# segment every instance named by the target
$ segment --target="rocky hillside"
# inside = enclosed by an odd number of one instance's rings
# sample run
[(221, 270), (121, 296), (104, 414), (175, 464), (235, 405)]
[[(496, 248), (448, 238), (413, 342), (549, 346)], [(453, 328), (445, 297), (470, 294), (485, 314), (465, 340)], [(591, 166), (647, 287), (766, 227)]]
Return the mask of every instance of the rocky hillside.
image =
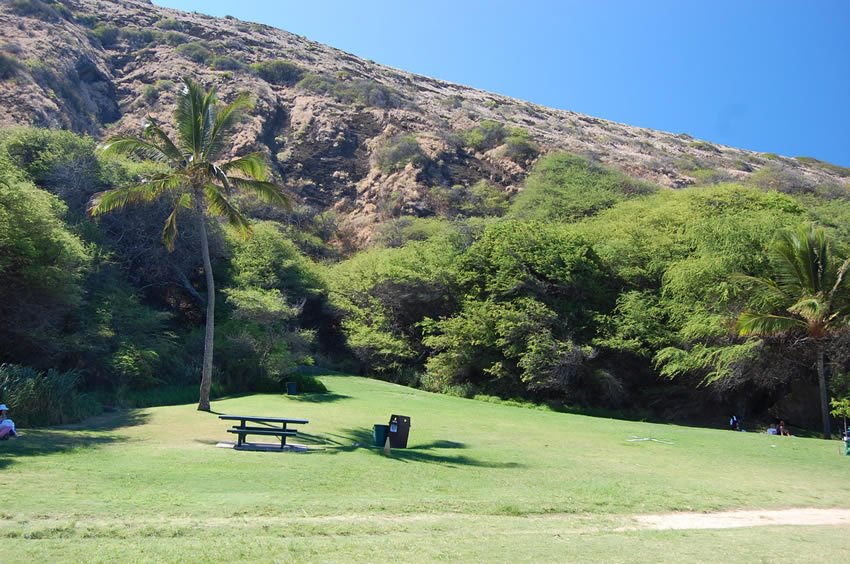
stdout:
[(690, 137), (624, 125), (571, 112), (549, 108), (382, 66), (278, 29), (228, 18), (216, 18), (157, 7), (143, 0), (4, 0), (0, 5), (3, 35), (0, 51), (0, 127), (21, 124), (66, 128), (100, 137), (115, 131), (137, 132), (147, 114), (167, 122), (181, 77), (191, 76), (209, 86), (217, 84), (224, 99), (245, 89), (256, 97), (256, 109), (236, 141), (233, 151), (260, 150), (267, 154), (281, 182), (290, 187), (315, 212), (333, 209), (357, 242), (367, 244), (377, 223), (401, 215), (429, 216), (440, 213), (429, 193), (436, 186), (472, 185), (482, 179), (509, 192), (517, 191), (538, 155), (559, 149), (582, 155), (669, 188), (757, 176), (761, 182), (798, 190), (826, 184), (848, 184), (850, 170), (811, 159), (762, 154), (709, 143)]

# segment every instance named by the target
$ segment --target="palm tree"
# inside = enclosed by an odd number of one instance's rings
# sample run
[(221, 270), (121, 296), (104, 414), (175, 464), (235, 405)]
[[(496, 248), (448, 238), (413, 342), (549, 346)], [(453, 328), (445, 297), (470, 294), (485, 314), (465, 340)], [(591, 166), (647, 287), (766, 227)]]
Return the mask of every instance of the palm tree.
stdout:
[(777, 336), (798, 333), (814, 341), (824, 438), (831, 437), (827, 383), (824, 364), (824, 341), (846, 324), (846, 317), (850, 310), (850, 303), (845, 282), (845, 275), (850, 264), (850, 258), (835, 268), (831, 247), (824, 230), (812, 224), (803, 224), (797, 228), (780, 231), (771, 247), (769, 255), (774, 274), (773, 278), (742, 276), (736, 277), (752, 284), (761, 299), (761, 311), (743, 311), (736, 322), (739, 335)]
[(214, 86), (207, 92), (198, 84), (186, 77), (174, 114), (175, 142), (152, 117), (148, 117), (142, 138), (131, 136), (116, 136), (107, 141), (98, 149), (105, 154), (122, 154), (164, 163), (171, 169), (137, 185), (113, 189), (95, 194), (89, 203), (89, 215), (96, 216), (134, 204), (151, 202), (168, 194), (174, 206), (164, 225), (162, 237), (167, 248), (172, 251), (178, 235), (177, 215), (189, 209), (197, 213), (207, 294), (203, 365), (198, 410), (208, 411), (212, 371), (215, 296), (206, 225), (207, 215), (221, 216), (243, 235), (250, 235), (250, 223), (229, 198), (235, 188), (251, 191), (265, 202), (288, 206), (289, 200), (279, 187), (267, 181), (266, 163), (260, 154), (253, 153), (224, 162), (216, 162), (228, 144), (229, 135), (244, 113), (253, 107), (248, 93), (239, 94), (230, 104), (220, 106)]

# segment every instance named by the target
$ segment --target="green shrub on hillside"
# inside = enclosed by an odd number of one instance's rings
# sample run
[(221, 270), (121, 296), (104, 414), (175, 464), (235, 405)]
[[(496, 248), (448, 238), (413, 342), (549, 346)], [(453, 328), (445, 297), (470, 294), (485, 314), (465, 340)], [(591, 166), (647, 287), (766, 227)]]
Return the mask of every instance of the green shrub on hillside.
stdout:
[(256, 63), (251, 65), (251, 69), (261, 78), (266, 81), (273, 84), (286, 86), (290, 86), (298, 82), (304, 77), (305, 71), (297, 65), (289, 61), (281, 59), (275, 59)]
[(427, 158), (423, 152), (414, 134), (399, 134), (390, 139), (376, 151), (376, 159), (378, 167), (385, 173), (391, 173), (402, 169), (410, 163), (417, 167), (421, 166), (427, 162)]
[(113, 25), (101, 23), (97, 25), (91, 30), (91, 34), (98, 39), (103, 47), (108, 48), (116, 45), (121, 32), (119, 28)]
[(381, 108), (389, 108), (400, 107), (403, 103), (403, 97), (395, 90), (377, 82), (363, 79), (352, 81), (343, 81), (312, 73), (308, 73), (296, 84), (299, 88), (319, 94), (330, 96), (341, 102)]
[(164, 30), (182, 31), (183, 27), (182, 23), (176, 19), (172, 18), (164, 18), (166, 19), (161, 19), (154, 24), (157, 27)]
[(483, 217), (502, 216), (509, 209), (509, 196), (502, 188), (493, 185), (484, 180), (480, 180), (471, 187), (460, 185), (449, 187), (437, 186), (430, 189), (428, 193), (428, 202), (439, 215), (451, 218), (459, 216), (470, 217)]
[(530, 137), (526, 130), (519, 128), (510, 128), (508, 135), (504, 140), (503, 151), (502, 155), (516, 162), (521, 162), (530, 160), (536, 157), (539, 153), (539, 147)]
[(170, 80), (165, 80), (161, 79), (152, 84), (147, 85), (143, 90), (142, 97), (148, 105), (152, 104), (159, 99), (161, 93), (174, 88), (174, 82)]
[(9, 54), (0, 52), (0, 80), (5, 80), (16, 77), (23, 67), (15, 57)]
[(146, 46), (160, 39), (160, 33), (154, 30), (131, 27), (125, 27), (120, 30), (120, 37), (127, 42), (130, 47), (134, 49), (138, 49)]
[(214, 56), (210, 63), (210, 67), (212, 70), (223, 71), (236, 71), (244, 69), (246, 65), (240, 61), (230, 56), (223, 55), (221, 56)]
[(11, 11), (17, 15), (34, 18), (49, 22), (57, 22), (63, 19), (73, 19), (70, 10), (58, 1), (52, 0), (9, 0), (7, 5)]
[(501, 123), (490, 120), (484, 120), (477, 126), (463, 133), (462, 137), (464, 145), (478, 151), (488, 150), (497, 146), (501, 145), (509, 133), (507, 128)]
[(209, 48), (208, 44), (204, 41), (193, 41), (191, 42), (182, 44), (176, 47), (175, 51), (186, 58), (192, 61), (200, 64), (209, 65), (213, 57), (213, 53)]
[(788, 167), (778, 163), (771, 163), (764, 166), (752, 173), (747, 182), (764, 190), (773, 190), (784, 193), (791, 194), (807, 193), (813, 191), (814, 187), (809, 181), (798, 172)]
[(539, 160), (526, 180), (525, 187), (513, 202), (511, 212), (516, 218), (554, 221), (572, 221), (589, 216), (629, 198), (652, 193), (658, 189), (645, 182), (634, 179), (621, 173), (573, 155), (560, 153), (548, 155)]

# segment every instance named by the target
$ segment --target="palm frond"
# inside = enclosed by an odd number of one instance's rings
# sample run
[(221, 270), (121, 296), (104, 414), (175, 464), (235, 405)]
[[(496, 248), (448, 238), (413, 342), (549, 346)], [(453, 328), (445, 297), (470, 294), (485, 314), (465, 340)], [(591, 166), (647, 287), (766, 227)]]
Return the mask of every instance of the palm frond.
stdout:
[(213, 114), (214, 118), (210, 128), (205, 129), (206, 136), (204, 150), (204, 158), (209, 159), (214, 158), (223, 148), (226, 135), (241, 118), (245, 112), (253, 108), (253, 102), (251, 96), (244, 92), (237, 95), (233, 102)]
[(185, 184), (185, 178), (180, 172), (161, 175), (147, 182), (137, 185), (118, 188), (94, 194), (88, 203), (87, 210), (89, 216), (94, 217), (120, 209), (130, 205), (141, 203), (148, 203), (155, 200), (166, 191), (181, 187)]
[(808, 322), (821, 322), (827, 319), (830, 314), (830, 309), (829, 304), (825, 302), (822, 296), (811, 296), (802, 298), (787, 308), (788, 312), (798, 315)]
[(184, 155), (176, 146), (171, 139), (155, 119), (149, 116), (144, 128), (144, 134), (146, 138), (150, 138), (156, 140), (156, 144), (164, 154), (168, 156), (176, 166), (183, 165), (185, 161)]
[(258, 180), (263, 181), (267, 180), (268, 175), (266, 162), (264, 156), (260, 153), (251, 153), (222, 164), (220, 167), (225, 173), (239, 172), (248, 177)]
[(242, 236), (246, 236), (250, 234), (251, 228), (247, 218), (231, 203), (223, 192), (221, 187), (209, 183), (204, 186), (204, 194), (208, 204), (208, 208), (211, 213), (225, 218)]
[(200, 85), (187, 77), (184, 81), (184, 87), (177, 100), (177, 106), (174, 113), (174, 117), (181, 145), (185, 151), (198, 156), (203, 153), (204, 137), (204, 125), (208, 118), (210, 101), (215, 99), (216, 87), (205, 93)]
[(169, 214), (162, 232), (162, 238), (165, 245), (169, 252), (174, 251), (174, 244), (178, 236), (177, 216), (180, 209), (191, 209), (192, 203), (191, 196), (187, 193), (183, 193), (179, 197), (171, 214)]
[(126, 155), (135, 157), (144, 160), (153, 160), (159, 162), (168, 162), (173, 160), (173, 156), (161, 147), (148, 141), (132, 136), (116, 136), (109, 139), (98, 147), (98, 151), (105, 155)]
[(796, 318), (771, 314), (764, 314), (749, 312), (744, 312), (739, 317), (736, 326), (739, 336), (776, 336), (786, 332), (798, 329), (804, 329), (808, 326), (803, 320)]
[(291, 204), (289, 196), (278, 186), (270, 182), (236, 177), (229, 177), (230, 184), (234, 187), (244, 190), (253, 192), (262, 201), (266, 203), (282, 206), (286, 209), (291, 209)]

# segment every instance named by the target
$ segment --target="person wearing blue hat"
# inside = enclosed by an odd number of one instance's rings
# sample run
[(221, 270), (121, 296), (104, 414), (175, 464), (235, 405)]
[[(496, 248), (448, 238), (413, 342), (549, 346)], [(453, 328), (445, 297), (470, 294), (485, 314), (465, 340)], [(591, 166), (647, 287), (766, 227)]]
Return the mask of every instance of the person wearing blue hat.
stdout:
[(8, 407), (4, 404), (0, 404), (0, 440), (4, 440), (10, 437), (16, 437), (17, 435), (15, 425), (13, 421), (7, 417)]

